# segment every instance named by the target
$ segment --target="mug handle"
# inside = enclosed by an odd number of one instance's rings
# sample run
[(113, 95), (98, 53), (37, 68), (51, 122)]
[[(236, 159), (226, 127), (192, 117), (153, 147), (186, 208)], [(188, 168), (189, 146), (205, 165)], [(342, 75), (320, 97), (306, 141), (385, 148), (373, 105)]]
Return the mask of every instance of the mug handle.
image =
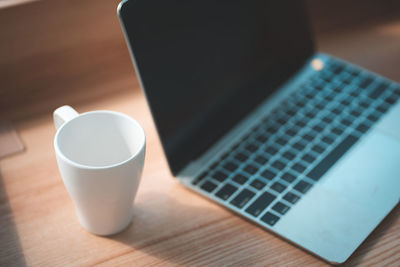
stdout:
[(79, 114), (77, 111), (70, 106), (66, 105), (65, 105), (58, 108), (53, 112), (53, 116), (54, 124), (57, 130), (65, 123), (70, 120), (78, 116)]

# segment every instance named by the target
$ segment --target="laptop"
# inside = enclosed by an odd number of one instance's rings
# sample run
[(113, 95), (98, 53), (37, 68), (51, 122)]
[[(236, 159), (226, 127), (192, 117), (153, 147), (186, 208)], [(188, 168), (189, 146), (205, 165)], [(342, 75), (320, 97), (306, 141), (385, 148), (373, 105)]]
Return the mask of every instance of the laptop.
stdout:
[(183, 185), (252, 222), (257, 226), (272, 232), (331, 263), (337, 264), (345, 261), (398, 203), (400, 198), (400, 84), (327, 54), (315, 52), (303, 1), (226, 1), (131, 0), (122, 2), (118, 8), (118, 13), (139, 79), (147, 99), (171, 172)]

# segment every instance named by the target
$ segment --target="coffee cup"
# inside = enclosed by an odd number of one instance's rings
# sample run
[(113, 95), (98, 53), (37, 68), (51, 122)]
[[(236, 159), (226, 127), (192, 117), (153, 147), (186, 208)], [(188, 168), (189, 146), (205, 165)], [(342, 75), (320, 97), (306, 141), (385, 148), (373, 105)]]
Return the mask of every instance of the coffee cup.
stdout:
[(133, 214), (133, 203), (140, 181), (144, 164), (146, 140), (144, 130), (137, 121), (124, 114), (111, 111), (93, 111), (79, 114), (69, 106), (62, 106), (54, 111), (53, 116), (55, 126), (57, 130), (54, 141), (54, 145), (58, 166), (65, 186), (74, 204), (80, 224), (88, 231), (97, 235), (110, 235), (120, 232), (130, 224)]

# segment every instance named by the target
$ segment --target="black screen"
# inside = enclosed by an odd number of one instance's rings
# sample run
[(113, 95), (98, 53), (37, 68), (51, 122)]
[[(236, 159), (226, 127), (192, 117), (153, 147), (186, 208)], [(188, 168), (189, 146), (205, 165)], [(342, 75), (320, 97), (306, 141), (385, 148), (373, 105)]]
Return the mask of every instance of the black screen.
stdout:
[(313, 46), (307, 23), (307, 19), (302, 1), (210, 0), (130, 0), (122, 5), (119, 12), (144, 90), (154, 118), (170, 168), (174, 175), (188, 163), (203, 153), (246, 115), (250, 112), (279, 86), (296, 72), (313, 53)]

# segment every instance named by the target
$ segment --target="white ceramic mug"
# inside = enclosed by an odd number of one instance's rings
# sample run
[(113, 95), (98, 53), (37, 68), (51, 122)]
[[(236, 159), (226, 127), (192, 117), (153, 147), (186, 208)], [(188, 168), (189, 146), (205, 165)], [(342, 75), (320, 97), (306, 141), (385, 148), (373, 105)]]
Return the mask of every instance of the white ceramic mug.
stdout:
[(110, 235), (120, 232), (130, 224), (133, 214), (133, 203), (139, 184), (144, 163), (145, 153), (145, 133), (140, 124), (130, 117), (121, 113), (110, 111), (95, 111), (79, 114), (69, 106), (63, 106), (54, 111), (53, 117), (57, 131), (54, 141), (54, 145), (59, 169), (64, 183), (73, 201), (81, 225), (90, 232), (99, 235)]

